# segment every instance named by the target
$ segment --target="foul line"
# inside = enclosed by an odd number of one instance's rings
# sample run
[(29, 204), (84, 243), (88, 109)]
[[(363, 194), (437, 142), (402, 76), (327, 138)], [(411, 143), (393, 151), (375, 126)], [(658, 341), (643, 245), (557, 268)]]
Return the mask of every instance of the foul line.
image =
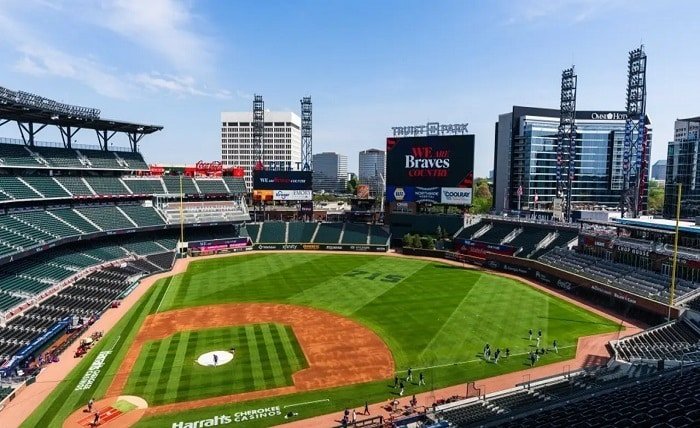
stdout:
[(106, 350), (107, 351), (112, 352), (114, 348), (115, 348), (121, 337), (121, 335), (119, 335), (114, 341), (110, 349)]
[(305, 402), (292, 404), (283, 406), (283, 408), (287, 408), (292, 407), (304, 405), (317, 403), (322, 402), (327, 402), (331, 401), (327, 398), (325, 399), (323, 399)]
[[(424, 370), (434, 368), (439, 368), (458, 365), (466, 364), (474, 362), (483, 361), (487, 361), (489, 362), (494, 360), (485, 360), (482, 358), (476, 358), (476, 359), (443, 364), (423, 367), (412, 368), (413, 371), (418, 370)], [(524, 352), (522, 353), (514, 353), (510, 354), (510, 357), (524, 355), (528, 355), (530, 352)], [(576, 345), (570, 345), (568, 346), (563, 346), (557, 348), (559, 349), (563, 349), (576, 347)], [(396, 373), (407, 373), (407, 370), (397, 370)]]
[(166, 289), (161, 298), (158, 306), (155, 313), (156, 314), (158, 313), (163, 301), (169, 290), (172, 280), (167, 282)]

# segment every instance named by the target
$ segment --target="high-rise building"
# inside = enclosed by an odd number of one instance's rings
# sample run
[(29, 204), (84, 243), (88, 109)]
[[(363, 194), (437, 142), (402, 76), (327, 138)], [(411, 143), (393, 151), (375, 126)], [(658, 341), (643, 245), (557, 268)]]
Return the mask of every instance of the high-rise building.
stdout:
[[(500, 115), (497, 123), (494, 159), (494, 207), (496, 211), (524, 209), (551, 209), (553, 200), (557, 194), (557, 134), (560, 118), (560, 110), (514, 106), (512, 112)], [(620, 204), (623, 181), (623, 147), (626, 113), (616, 110), (576, 111), (576, 153), (572, 191), (572, 209), (600, 207), (617, 208)], [(647, 159), (651, 150), (651, 129), (647, 118), (647, 137), (649, 141)], [(647, 202), (644, 195), (642, 205), (645, 211)], [(636, 178), (632, 173), (629, 181), (633, 183)], [(635, 152), (630, 159), (637, 159)], [(566, 169), (561, 175), (567, 176)]]
[(335, 193), (342, 193), (346, 191), (348, 177), (347, 164), (347, 156), (331, 152), (324, 152), (313, 155), (313, 191), (323, 191)]
[(681, 217), (686, 218), (700, 216), (700, 117), (676, 120), (675, 124), (674, 141), (668, 143), (665, 184), (664, 207), (663, 211), (664, 217), (675, 218), (678, 198), (677, 183), (681, 183)]
[[(264, 166), (270, 169), (297, 170), (301, 168), (301, 135), (300, 130), (301, 118), (292, 112), (269, 112), (265, 112), (263, 156)], [(252, 171), (256, 163), (255, 152), (253, 146), (253, 112), (221, 112), (221, 159), (224, 166), (239, 166), (244, 168), (246, 185), (249, 191), (252, 187)]]
[(365, 184), (369, 186), (370, 194), (371, 197), (381, 197), (384, 191), (383, 184), (386, 173), (386, 159), (384, 151), (376, 149), (370, 149), (359, 152), (359, 184)]
[(665, 160), (659, 160), (655, 162), (651, 168), (651, 178), (658, 181), (665, 181), (667, 161)]

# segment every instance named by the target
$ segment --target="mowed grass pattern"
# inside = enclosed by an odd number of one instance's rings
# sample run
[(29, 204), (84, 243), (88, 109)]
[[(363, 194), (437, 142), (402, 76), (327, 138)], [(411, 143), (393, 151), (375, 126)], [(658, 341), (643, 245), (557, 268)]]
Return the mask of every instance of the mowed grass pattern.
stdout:
[[(314, 307), (339, 313), (366, 325), (379, 334), (392, 351), (399, 372), (408, 368), (435, 368), (432, 375), (454, 383), (463, 381), (465, 373), (482, 373), (476, 366), (486, 364), (478, 358), (485, 343), (489, 343), (493, 349), (509, 347), (512, 355), (526, 355), (535, 345), (524, 338), (529, 328), (543, 330), (541, 347), (550, 346), (554, 339), (559, 340), (560, 354), (547, 357), (553, 361), (574, 356), (577, 337), (613, 331), (619, 327), (611, 321), (515, 280), (434, 262), (373, 255), (304, 254), (259, 254), (204, 260), (192, 263), (187, 272), (174, 278), (162, 304), (162, 310), (228, 302), (281, 302)], [(500, 366), (485, 369), (485, 375), (523, 369), (522, 364), (502, 362)]]
[[(162, 340), (146, 342), (128, 380), (125, 390), (125, 394), (141, 396), (151, 405), (178, 402), (292, 385), (292, 374), (308, 366), (291, 328), (282, 324), (265, 323), (242, 326), (179, 332)], [(227, 351), (232, 347), (236, 348), (234, 361), (215, 367), (200, 366), (196, 360), (202, 354), (213, 351)]]

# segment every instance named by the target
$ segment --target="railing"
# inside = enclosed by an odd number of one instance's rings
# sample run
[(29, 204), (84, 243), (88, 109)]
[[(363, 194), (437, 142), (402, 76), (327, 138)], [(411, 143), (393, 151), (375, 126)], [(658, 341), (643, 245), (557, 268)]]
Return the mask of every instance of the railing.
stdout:
[[(35, 139), (34, 145), (38, 147), (65, 148), (64, 144), (62, 142), (58, 142), (36, 141)], [(23, 140), (14, 138), (0, 137), (0, 144), (5, 144), (20, 145), (24, 146), (26, 145)], [(76, 144), (75, 143), (71, 144), (71, 149), (98, 150), (103, 150), (98, 146), (83, 144)], [(132, 152), (131, 148), (127, 147), (110, 146), (108, 151), (119, 152)]]

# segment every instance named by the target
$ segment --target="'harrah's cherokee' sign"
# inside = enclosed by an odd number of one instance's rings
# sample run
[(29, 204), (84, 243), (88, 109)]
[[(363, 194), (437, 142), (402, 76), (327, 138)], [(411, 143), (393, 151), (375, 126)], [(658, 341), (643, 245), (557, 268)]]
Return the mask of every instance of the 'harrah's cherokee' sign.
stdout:
[(474, 135), (459, 135), (457, 136), (437, 136), (394, 138), (387, 138), (387, 177), (386, 184), (396, 186), (449, 187), (472, 188), (473, 175)]

